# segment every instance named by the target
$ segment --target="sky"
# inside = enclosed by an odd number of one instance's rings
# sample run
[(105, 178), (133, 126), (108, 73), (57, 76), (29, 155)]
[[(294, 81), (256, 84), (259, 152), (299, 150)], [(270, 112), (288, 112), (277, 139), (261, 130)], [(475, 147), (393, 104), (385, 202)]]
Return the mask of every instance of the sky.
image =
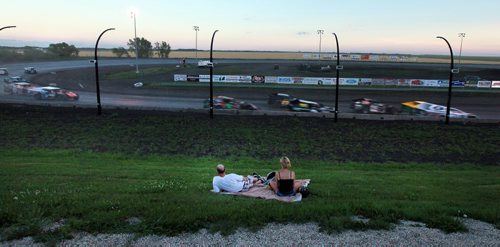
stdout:
[[(500, 56), (500, 1), (496, 0), (344, 0), (148, 0), (135, 1), (131, 0), (3, 0), (1, 4), (0, 27), (14, 25), (18, 27), (0, 31), (0, 46), (23, 46), (28, 45), (45, 47), (52, 43), (65, 42), (80, 47), (94, 47), (98, 35), (107, 28), (117, 28), (103, 36), (99, 44), (100, 48), (126, 47), (127, 41), (134, 37), (134, 21), (130, 12), (135, 11), (137, 37), (143, 37), (152, 42), (166, 41), (174, 49), (194, 49), (197, 43), (198, 49), (209, 50), (213, 31), (219, 30), (214, 39), (214, 50), (247, 50), (315, 52), (319, 50), (321, 38), (321, 52), (336, 52), (333, 32), (337, 33), (341, 52), (419, 54), (450, 54), (445, 41), (435, 38), (440, 35), (448, 39), (455, 53), (459, 53), (462, 41), (462, 56)], [(193, 26), (199, 26), (197, 42)], [(467, 33), (464, 39), (459, 38), (457, 33)], [(320, 38), (316, 30), (325, 30)]]

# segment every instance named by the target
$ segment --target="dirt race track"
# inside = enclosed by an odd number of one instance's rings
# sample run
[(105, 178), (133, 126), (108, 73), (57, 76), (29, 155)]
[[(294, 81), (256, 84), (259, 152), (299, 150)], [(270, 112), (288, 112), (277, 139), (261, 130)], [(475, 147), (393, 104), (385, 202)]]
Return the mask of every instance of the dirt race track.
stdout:
[[(129, 78), (109, 79), (111, 75), (115, 75), (119, 72), (134, 71), (132, 66), (120, 66), (104, 67), (100, 69), (100, 88), (102, 93), (198, 99), (200, 102), (209, 97), (209, 90), (208, 85), (195, 85), (187, 86), (177, 83), (167, 83), (173, 81), (173, 74), (209, 74), (209, 69), (200, 69), (193, 65), (178, 68), (174, 65), (154, 65), (140, 67), (144, 71), (150, 68), (160, 68), (159, 73), (141, 74), (138, 79), (133, 72)], [(386, 64), (381, 63), (373, 64), (348, 64), (340, 77), (404, 78), (439, 79), (448, 78), (446, 65), (419, 64), (411, 65), (406, 64), (402, 65)], [(288, 93), (300, 98), (317, 101), (329, 105), (334, 105), (335, 91), (333, 86), (320, 88), (312, 86), (306, 88), (292, 87), (257, 87), (247, 84), (243, 86), (227, 85), (215, 85), (214, 95), (224, 95), (252, 101), (265, 101), (270, 93), (277, 92)], [(340, 105), (347, 107), (352, 99), (364, 97), (376, 99), (399, 107), (401, 102), (417, 100), (425, 101), (437, 104), (446, 105), (447, 93), (446, 89), (436, 90), (411, 89), (407, 88), (401, 90), (380, 88), (370, 89), (341, 88), (339, 99)], [(213, 73), (226, 74), (273, 75), (335, 77), (335, 72), (322, 72), (312, 64), (312, 69), (308, 71), (298, 69), (301, 63), (280, 63), (277, 71), (272, 63), (217, 63)], [(477, 92), (454, 89), (452, 100), (452, 106), (478, 115), (482, 118), (500, 118), (500, 107), (499, 92), (494, 90)], [(95, 92), (95, 76), (93, 68), (85, 68), (41, 74), (31, 78), (33, 82), (43, 85), (55, 83), (60, 87), (80, 91)], [(463, 67), (461, 74), (477, 76), (481, 78), (500, 78), (500, 70), (489, 67), (474, 67)], [(136, 88), (132, 85), (138, 81), (144, 82), (145, 88)], [(158, 84), (162, 82), (162, 86), (147, 86)]]

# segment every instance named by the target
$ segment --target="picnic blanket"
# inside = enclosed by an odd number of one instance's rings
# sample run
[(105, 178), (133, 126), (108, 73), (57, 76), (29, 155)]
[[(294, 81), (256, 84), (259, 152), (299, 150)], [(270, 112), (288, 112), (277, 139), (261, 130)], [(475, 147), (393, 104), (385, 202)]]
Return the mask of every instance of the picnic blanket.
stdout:
[[(275, 192), (268, 186), (266, 185), (255, 185), (245, 192), (222, 192), (221, 194), (240, 196), (265, 199), (272, 200), (277, 200), (285, 202), (300, 202), (302, 199), (302, 194), (298, 193), (294, 196), (277, 196)], [(310, 179), (303, 179), (301, 180), (296, 180), (299, 181), (305, 181), (307, 185), (308, 184), (310, 183)]]

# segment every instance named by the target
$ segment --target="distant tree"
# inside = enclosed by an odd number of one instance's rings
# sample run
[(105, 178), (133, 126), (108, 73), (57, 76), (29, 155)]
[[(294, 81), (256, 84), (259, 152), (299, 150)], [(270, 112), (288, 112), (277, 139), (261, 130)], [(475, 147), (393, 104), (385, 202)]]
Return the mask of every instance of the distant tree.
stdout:
[(52, 54), (48, 54), (41, 49), (36, 47), (25, 46), (23, 49), (23, 55), (25, 60), (29, 60), (46, 59), (51, 58)]
[(127, 44), (129, 47), (129, 52), (131, 52), (135, 53), (136, 51), (136, 44), (138, 44), (137, 51), (138, 49), (138, 57), (141, 58), (148, 58), (152, 56), (153, 52), (152, 51), (152, 47), (153, 49), (151, 42), (142, 37), (143, 38), (139, 38), (129, 39), (129, 41)]
[(56, 56), (63, 57), (74, 57), (78, 56), (79, 52), (79, 50), (73, 45), (68, 45), (67, 43), (63, 42), (62, 43), (50, 44), (48, 48), (48, 51), (51, 53), (55, 54)]
[(129, 54), (127, 50), (123, 47), (117, 47), (119, 48), (114, 48), (112, 49), (112, 53), (116, 55), (116, 56), (120, 58), (125, 55), (128, 57), (129, 57)]
[(154, 51), (155, 50), (157, 55), (161, 58), (168, 58), (169, 54), (171, 50), (171, 48), (169, 44), (168, 44), (164, 41), (160, 42), (162, 43), (156, 42), (155, 45)]

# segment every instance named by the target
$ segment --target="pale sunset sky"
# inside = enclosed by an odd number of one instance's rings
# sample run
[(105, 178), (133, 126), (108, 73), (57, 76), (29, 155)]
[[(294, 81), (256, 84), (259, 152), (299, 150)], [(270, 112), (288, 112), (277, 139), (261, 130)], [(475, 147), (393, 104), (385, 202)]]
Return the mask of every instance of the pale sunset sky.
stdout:
[(127, 40), (134, 37), (134, 25), (130, 11), (136, 11), (137, 36), (145, 38), (152, 42), (165, 41), (175, 49), (195, 49), (195, 32), (192, 26), (199, 26), (198, 39), (198, 49), (209, 50), (212, 31), (220, 30), (216, 35), (214, 49), (219, 50), (314, 51), (318, 50), (320, 38), (317, 29), (325, 30), (322, 36), (322, 52), (335, 52), (335, 41), (331, 32), (337, 32), (342, 52), (425, 54), (450, 54), (446, 44), (435, 36), (445, 36), (450, 42), (456, 54), (460, 48), (458, 33), (465, 33), (462, 56), (479, 55), (500, 56), (500, 0), (477, 0), (473, 1), (457, 0), (312, 0), (146, 0), (139, 1), (125, 0), (4, 0), (1, 4), (0, 27), (14, 25), (18, 28), (0, 30), (0, 46), (22, 46), (29, 45), (46, 47), (51, 43), (65, 42), (80, 47), (93, 47), (98, 36), (104, 30), (113, 26), (117, 30), (106, 33), (99, 44), (101, 48), (126, 47)]

